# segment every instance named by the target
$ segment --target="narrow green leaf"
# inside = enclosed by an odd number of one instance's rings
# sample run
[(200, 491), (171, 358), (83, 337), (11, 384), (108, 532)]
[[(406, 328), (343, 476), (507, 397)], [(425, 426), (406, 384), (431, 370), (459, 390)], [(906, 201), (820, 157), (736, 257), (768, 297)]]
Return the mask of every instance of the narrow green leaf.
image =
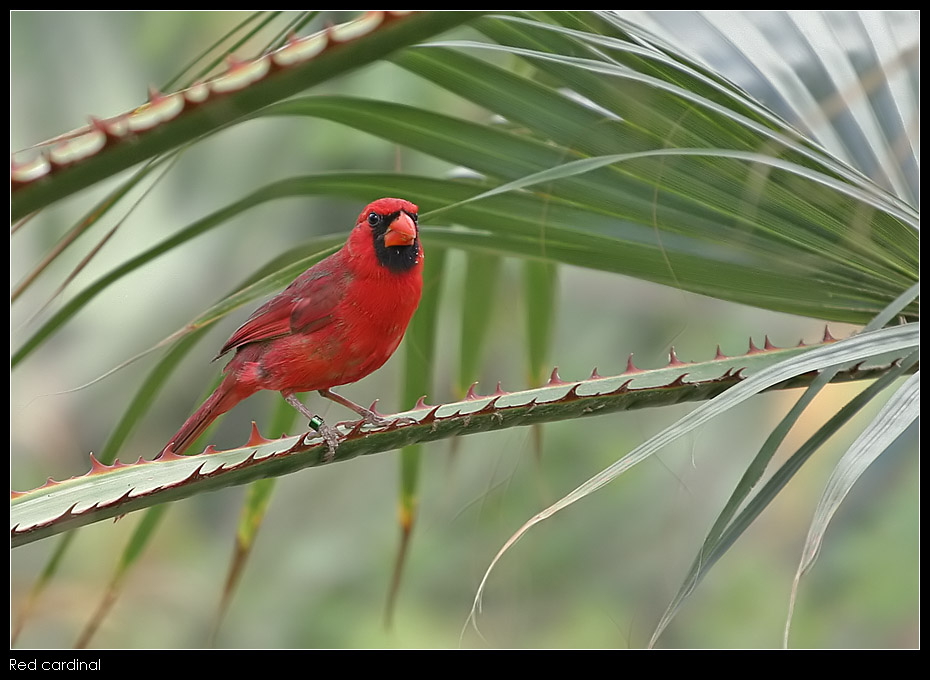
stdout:
[[(214, 620), (211, 636), (211, 644), (215, 645), (221, 624), (236, 592), (243, 572), (254, 547), (255, 541), (271, 500), (276, 484), (276, 478), (265, 478), (250, 484), (241, 511), (234, 544), (233, 553), (224, 587)], [(273, 436), (290, 430), (296, 420), (297, 412), (286, 402), (281, 400), (277, 402), (268, 432)]]
[[(853, 209), (849, 218), (840, 218), (840, 214), (851, 207), (838, 200), (836, 210), (824, 212), (823, 195), (809, 184), (768, 177), (763, 171), (742, 172), (739, 167), (708, 159), (681, 164), (640, 164), (609, 176), (592, 173), (583, 185), (569, 184), (576, 200), (597, 204), (617, 195), (618, 187), (626, 193), (625, 200), (614, 203), (631, 207), (642, 204), (640, 222), (652, 222), (655, 202), (663, 208), (657, 215), (676, 209), (708, 221), (708, 233), (729, 229), (731, 224), (746, 223), (746, 228), (765, 230), (753, 233), (811, 248), (821, 239), (849, 248), (859, 258), (873, 258), (876, 253), (871, 241), (881, 238), (890, 249), (900, 246), (894, 239), (884, 240), (885, 227), (877, 224), (871, 239), (850, 231), (849, 224), (863, 220)], [(705, 149), (778, 158), (782, 146), (763, 136), (751, 144), (730, 138), (696, 136), (693, 125), (681, 125), (685, 113), (670, 114), (663, 122), (658, 120), (653, 96), (633, 90), (621, 99), (637, 107), (634, 111), (611, 110), (630, 124), (625, 125), (589, 110), (587, 119), (581, 112), (585, 108), (551, 89), (520, 82), (513, 74), (448, 50), (432, 53), (433, 47), (399, 55), (398, 63), (512, 120), (548, 135), (559, 144), (596, 156), (636, 154), (666, 149)], [(874, 186), (867, 192), (856, 182), (861, 201), (882, 201), (882, 212), (897, 212), (900, 202)], [(635, 132), (650, 129), (661, 122), (677, 133), (673, 139), (666, 130), (636, 144), (613, 142), (617, 136), (629, 139)], [(702, 99), (698, 104), (713, 107), (709, 115), (725, 118), (713, 123), (713, 129), (733, 129), (741, 119), (728, 120), (732, 113)], [(695, 105), (689, 92), (674, 88), (669, 101), (686, 112)], [(565, 122), (569, 115), (586, 133), (572, 131)], [(822, 165), (812, 164), (809, 170), (827, 178)], [(791, 156), (780, 160), (796, 167), (805, 167)], [(747, 185), (759, 188), (751, 199), (745, 193)], [(560, 111), (553, 103), (562, 100), (567, 111)], [(758, 128), (754, 134), (770, 135), (768, 128)], [(664, 83), (650, 82), (649, 87), (671, 87)], [(906, 257), (914, 248), (901, 249), (900, 256)], [(911, 210), (905, 217), (912, 223), (914, 218)], [(586, 132), (593, 128), (600, 132), (595, 136)], [(682, 228), (671, 221), (669, 227)], [(595, 114), (600, 120), (589, 120)], [(693, 183), (694, 189), (683, 189)]]
[(274, 39), (269, 43), (269, 49), (274, 49), (282, 47), (285, 43), (295, 35), (299, 35), (299, 33), (304, 27), (315, 19), (320, 13), (320, 11), (305, 11), (301, 13), (278, 33)]
[(14, 647), (21, 632), (46, 588), (56, 574), (64, 556), (67, 552), (71, 543), (77, 535), (77, 531), (69, 531), (63, 535), (56, 545), (52, 553), (46, 562), (39, 576), (33, 584), (25, 602), (15, 619), (12, 627), (10, 645)]
[[(683, 288), (710, 296), (721, 295), (730, 300), (785, 312), (831, 320), (843, 320), (850, 323), (865, 322), (886, 305), (892, 293), (881, 303), (869, 300), (862, 289), (845, 291), (845, 285), (835, 286), (825, 281), (817, 281), (817, 275), (794, 275), (782, 268), (782, 275), (745, 266), (726, 257), (718, 259), (712, 254), (723, 255), (720, 251), (704, 251), (691, 255), (673, 238), (662, 237), (667, 254), (675, 253), (673, 270), (669, 270), (660, 248), (635, 242), (619, 243), (610, 239), (576, 232), (572, 233), (547, 224), (544, 240), (506, 233), (482, 233), (478, 231), (424, 230), (428, 237), (450, 247), (535, 258), (625, 274), (670, 285), (680, 283)], [(916, 318), (916, 306), (907, 310), (906, 318)], [(825, 296), (825, 290), (833, 290), (835, 295)]]
[[(190, 326), (189, 334), (181, 336), (152, 370), (143, 382), (97, 456), (98, 461), (106, 465), (112, 464), (134, 428), (147, 414), (159, 392), (181, 361), (204, 335), (210, 324), (244, 302), (235, 303), (239, 299), (234, 293), (200, 316)], [(289, 260), (302, 255), (308, 257), (297, 266), (301, 271), (321, 257), (320, 248), (328, 246), (328, 239), (312, 240), (300, 248), (296, 248), (281, 258), (277, 258), (248, 279), (254, 280), (270, 269), (288, 278), (285, 283), (297, 275), (287, 267)], [(16, 631), (20, 631), (29, 612), (54, 574), (75, 533), (69, 532), (66, 539), (60, 542), (31, 591), (26, 605), (20, 616)], [(284, 413), (278, 413), (272, 425), (271, 432), (286, 431), (293, 421), (294, 410), (282, 402)], [(264, 290), (264, 286), (275, 286), (281, 283), (272, 276), (259, 279), (261, 286), (245, 288), (257, 296)], [(255, 532), (260, 521), (253, 514), (247, 519), (243, 517), (243, 522), (250, 522), (255, 525)], [(271, 480), (262, 480), (268, 488), (266, 493), (270, 495)], [(212, 429), (207, 432), (198, 441), (210, 436)], [(229, 595), (224, 595), (224, 606), (232, 591), (228, 589)]]
[[(252, 12), (238, 24), (221, 36), (194, 58), (174, 76), (162, 85), (160, 89), (161, 92), (168, 92), (180, 84), (186, 72), (193, 69), (198, 64), (204, 61), (215, 51), (219, 50), (221, 55), (205, 66), (196, 74), (185, 82), (185, 86), (189, 86), (193, 82), (206, 76), (210, 70), (220, 63), (225, 56), (234, 50), (246, 40), (253, 36), (257, 29), (250, 29), (246, 34), (230, 47), (220, 49), (221, 45), (245, 29), (250, 24), (259, 20), (264, 12)], [(266, 17), (260, 24), (259, 29), (270, 20)]]
[[(95, 224), (153, 170), (166, 161), (173, 161), (177, 159), (177, 151), (170, 154), (154, 158), (129, 179), (118, 186), (99, 202), (61, 238), (53, 249), (22, 282), (18, 284), (11, 295), (11, 302), (16, 300), (45, 269), (48, 265), (58, 257), (84, 233)], [(168, 83), (163, 86), (160, 91), (165, 92), (178, 80), (183, 73), (191, 68), (223, 42), (257, 18), (262, 13), (253, 13), (196, 58)], [(228, 54), (252, 36), (268, 22), (274, 19), (274, 14), (262, 22), (226, 51), (197, 77), (202, 77)], [(56, 296), (74, 275), (73, 273), (56, 292)], [(89, 258), (85, 258), (81, 266), (85, 266)], [(113, 234), (112, 230), (104, 240)], [(125, 215), (120, 222), (126, 221)]]
[[(894, 204), (880, 202), (876, 194), (822, 172), (766, 153), (741, 150), (685, 148), (660, 149), (646, 148), (578, 160), (577, 154), (508, 133), (395, 104), (315, 97), (295, 100), (272, 108), (270, 113), (320, 116), (356, 127), (493, 176), (503, 176), (513, 183), (492, 189), (488, 195), (551, 181), (546, 190), (593, 210), (656, 228), (712, 241), (719, 249), (738, 247), (743, 258), (749, 249), (758, 250), (761, 262), (777, 262), (781, 269), (794, 268), (809, 258), (817, 259), (821, 273), (825, 251), (847, 271), (853, 266), (867, 276), (884, 278), (898, 288), (916, 278), (916, 232), (906, 227), (914, 221), (911, 213), (901, 213)], [(824, 192), (812, 187), (822, 182), (836, 192), (836, 206), (825, 212)], [(848, 225), (865, 223), (873, 224), (873, 238), (860, 228), (851, 231)], [(699, 198), (685, 205), (678, 194), (690, 184), (689, 194)], [(747, 196), (745, 187), (747, 182), (760, 187), (760, 195)], [(810, 193), (810, 203), (799, 200), (802, 191)], [(876, 238), (888, 247), (875, 249)], [(624, 165), (610, 169), (611, 159)], [(415, 64), (425, 59), (418, 49)], [(446, 77), (461, 76), (461, 69)], [(539, 108), (546, 108), (540, 94)], [(572, 177), (584, 171), (584, 178)]]
[(466, 12), (421, 12), (387, 21), (368, 33), (327, 49), (313, 58), (286, 68), (276, 69), (268, 76), (241, 89), (210, 98), (194, 107), (189, 107), (180, 115), (134, 137), (132, 143), (115, 143), (77, 163), (59, 169), (43, 179), (30, 182), (12, 193), (11, 216), (14, 221), (138, 163), (190, 141), (215, 132), (253, 114), (267, 105), (293, 95), (314, 85), (383, 58), (388, 54), (459, 25), (477, 16)]
[(97, 203), (74, 224), (59, 240), (49, 253), (38, 263), (34, 269), (15, 286), (11, 295), (11, 303), (15, 302), (44, 271), (54, 261), (81, 236), (101, 220), (104, 215), (110, 210), (148, 175), (167, 159), (159, 158), (143, 166), (128, 180), (109, 193)]
[[(104, 464), (112, 464), (132, 430), (148, 412), (151, 405), (164, 383), (184, 357), (203, 336), (203, 331), (188, 336), (172, 347), (148, 375), (127, 407), (117, 425), (111, 433), (97, 457), (98, 461)], [(76, 530), (67, 533), (58, 544), (46, 563), (40, 576), (32, 587), (27, 603), (19, 618), (16, 628), (16, 635), (20, 631), (30, 611), (57, 570), (63, 557), (77, 533)]]
[[(888, 363), (916, 345), (920, 325), (913, 324), (825, 345), (774, 349), (687, 365), (687, 380), (683, 380), (681, 367), (674, 365), (609, 377), (593, 377), (571, 383), (559, 382), (532, 389), (431, 406), (423, 405), (397, 415), (407, 419), (398, 427), (354, 433), (342, 425), (345, 436), (336, 453), (336, 461), (466, 434), (604, 414), (617, 411), (733, 396), (732, 386), (739, 388), (745, 374), (766, 377), (766, 384), (755, 383), (756, 389), (765, 388), (769, 381), (782, 379), (779, 388), (806, 386), (812, 379), (810, 372), (838, 362), (860, 363), (860, 367), (843, 372), (842, 380), (872, 379), (888, 371)], [(207, 491), (290, 473), (322, 463), (325, 446), (307, 434), (200, 455), (164, 458), (108, 468), (12, 495), (10, 524), (13, 547), (83, 525)], [(715, 414), (702, 414), (702, 421)], [(866, 366), (860, 362), (873, 356)]]
[[(552, 344), (558, 292), (558, 272), (554, 263), (526, 260), (523, 264), (523, 284), (526, 309), (528, 385), (540, 385), (544, 383), (549, 362), (549, 351)], [(533, 429), (533, 445), (537, 462), (541, 460), (543, 449), (543, 425), (535, 425)]]
[(526, 306), (526, 317), (529, 384), (542, 384), (545, 378), (549, 360), (549, 352), (553, 337), (554, 324), (558, 299), (558, 272), (554, 263), (529, 260), (523, 263), (524, 294)]
[(667, 608), (652, 634), (649, 646), (654, 646), (658, 639), (671, 622), (683, 604), (711, 568), (728, 550), (777, 495), (800, 468), (829, 438), (902, 375), (911, 369), (917, 361), (916, 354), (871, 384), (836, 413), (789, 458), (748, 502), (739, 514), (720, 530), (715, 541), (707, 541), (694, 561), (679, 591)]
[[(916, 38), (902, 36), (899, 27), (917, 18), (917, 14), (898, 12), (803, 13), (775, 12), (721, 16), (710, 12), (692, 15), (704, 28), (690, 47), (715, 68), (739, 65), (752, 71), (739, 82), (747, 91), (758, 96), (799, 130), (811, 130), (822, 143), (912, 204), (918, 205), (916, 140), (909, 125), (919, 88), (908, 80), (920, 70)], [(659, 15), (651, 16), (675, 42), (688, 20), (680, 22), (676, 31)], [(897, 36), (893, 43), (886, 40), (890, 32)], [(802, 52), (806, 55), (802, 60), (795, 57)]]
[[(722, 536), (727, 533), (729, 542), (736, 540), (731, 529), (734, 516), (761, 478), (769, 463), (790, 430), (815, 397), (838, 373), (839, 366), (824, 368), (787, 414), (772, 431), (744, 473), (730, 497), (708, 533), (683, 582), (653, 633), (650, 646), (655, 642), (676, 614), (684, 600), (689, 596), (712, 564), (728, 548), (722, 548)], [(880, 329), (907, 307), (918, 294), (918, 286), (915, 285), (903, 293), (864, 328), (863, 333)], [(873, 393), (868, 393), (866, 400), (857, 402), (863, 406)], [(747, 516), (745, 512), (740, 516), (744, 522)], [(893, 375), (899, 375), (898, 371), (893, 371)]]
[(889, 351), (903, 351), (916, 347), (919, 340), (919, 323), (915, 323), (861, 334), (811, 351), (761, 371), (700, 406), (658, 434), (648, 440), (556, 502), (534, 516), (509, 538), (492, 560), (478, 587), (467, 623), (477, 626), (476, 617), (480, 611), (482, 594), (490, 574), (503, 555), (534, 526), (597, 490), (668, 444), (761, 391), (791, 377), (837, 365), (860, 360)]
[(204, 337), (207, 328), (203, 328), (183, 338), (170, 349), (148, 375), (127, 407), (116, 426), (111, 432), (99, 455), (98, 459), (101, 463), (109, 465), (115, 461), (119, 452), (134, 428), (149, 412), (151, 406), (164, 384), (180, 363), (200, 340)]
[[(623, 221), (606, 221), (553, 200), (542, 201), (530, 196), (501, 195), (448, 211), (445, 216), (477, 230), (494, 230), (497, 235), (491, 240), (479, 234), (451, 232), (441, 235), (445, 244), (476, 249), (478, 239), (488, 243), (491, 252), (537, 257), (627, 274), (671, 285), (679, 283), (688, 290), (788, 312), (851, 322), (866, 320), (885, 307), (891, 294), (884, 300), (847, 268), (834, 279), (821, 259), (807, 263), (796, 256), (754, 258), (745, 251), (732, 252), (700, 244), (680, 235), (664, 235), (659, 248), (653, 229)], [(292, 178), (268, 185), (180, 230), (174, 235), (110, 271), (75, 296), (19, 347), (10, 361), (13, 368), (104, 289), (132, 271), (251, 208), (273, 199), (327, 193), (367, 200), (373, 195), (405, 195), (421, 204), (426, 222), (430, 211), (454, 203), (461, 203), (488, 187), (466, 182), (397, 175), (336, 174)], [(526, 235), (518, 238), (500, 233), (523, 230)], [(668, 270), (669, 257), (674, 265), (674, 277)], [(874, 282), (878, 286), (890, 289), (886, 282)]]
[(784, 644), (787, 648), (794, 606), (801, 577), (811, 568), (819, 553), (826, 530), (834, 514), (854, 484), (874, 461), (920, 416), (920, 376), (919, 371), (907, 379), (883, 407), (876, 417), (844, 454), (831, 474), (815, 512), (802, 552), (802, 556), (793, 582), (784, 634)]
[(97, 608), (85, 626), (75, 644), (75, 648), (86, 648), (121, 592), (125, 578), (149, 541), (151, 536), (160, 523), (169, 506), (165, 504), (150, 508), (143, 514), (130, 539), (121, 555), (104, 594)]
[[(198, 71), (191, 77), (186, 80), (183, 87), (188, 87), (195, 82), (203, 80), (230, 55), (256, 35), (264, 28), (280, 16), (281, 12), (255, 12), (229, 31), (191, 61), (185, 68), (162, 87), (161, 92), (169, 92), (180, 81), (183, 74), (200, 64)], [(219, 49), (221, 44), (232, 39), (235, 34), (245, 29), (248, 24), (261, 19), (261, 20), (229, 45)], [(217, 56), (208, 61), (209, 54), (217, 51)]]
[(482, 362), (487, 338), (497, 301), (501, 298), (498, 288), (501, 258), (495, 255), (480, 253), (470, 253), (467, 257), (465, 279), (463, 289), (459, 373), (457, 381), (457, 397), (461, 398), (465, 396), (468, 386), (480, 379), (479, 368)]
[(227, 576), (216, 613), (210, 637), (211, 645), (215, 646), (220, 628), (240, 582), (241, 577), (254, 546), (254, 542), (262, 523), (276, 485), (276, 479), (270, 478), (256, 481), (249, 485), (246, 498), (243, 504)]
[(918, 355), (914, 353), (870, 385), (835, 414), (790, 457), (772, 476), (727, 528), (722, 535), (712, 554), (708, 555), (703, 569), (705, 573), (734, 543), (808, 459), (838, 430), (869, 403), (892, 385), (898, 379), (912, 370), (918, 360)]
[(133, 257), (101, 277), (73, 297), (15, 352), (11, 360), (12, 367), (16, 366), (58, 329), (108, 286), (140, 267), (194, 238), (222, 225), (239, 213), (273, 199), (296, 195), (305, 195), (307, 184), (296, 179), (269, 185), (191, 224), (149, 249)]
[(761, 166), (768, 166), (773, 170), (780, 170), (815, 184), (820, 184), (849, 198), (864, 203), (863, 209), (870, 207), (887, 211), (916, 232), (918, 220), (888, 205), (882, 204), (871, 195), (854, 186), (813, 170), (768, 155), (742, 151), (677, 147), (620, 154), (610, 154), (569, 161), (501, 185), (469, 199), (474, 202), (499, 194), (590, 173), (598, 169), (639, 159), (664, 157), (669, 158), (695, 157), (721, 160), (733, 160)]
[(327, 256), (335, 252), (345, 239), (344, 235), (327, 235), (307, 242), (288, 251), (267, 264), (249, 278), (249, 282), (220, 300), (195, 318), (182, 329), (172, 334), (171, 338), (177, 338), (195, 330), (206, 327), (245, 305), (263, 296), (277, 292), (285, 287), (304, 271)]
[[(446, 250), (441, 248), (429, 249), (425, 258), (423, 275), (424, 283), (420, 305), (409, 326), (406, 335), (406, 364), (401, 403), (410, 406), (423, 396), (427, 396), (432, 389), (436, 355), (436, 338), (440, 309), (441, 293)], [(400, 491), (398, 514), (400, 525), (400, 541), (386, 602), (384, 619), (386, 626), (391, 627), (413, 528), (417, 517), (419, 478), (422, 450), (421, 443), (403, 447), (400, 456)]]
[[(610, 21), (624, 28), (616, 36), (609, 36), (596, 31), (568, 29), (545, 22), (512, 17), (502, 21), (483, 20), (476, 23), (479, 28), (496, 39), (499, 45), (468, 43), (471, 47), (496, 50), (507, 49), (530, 60), (539, 68), (622, 119), (641, 122), (641, 126), (652, 131), (673, 129), (677, 135), (707, 140), (710, 146), (753, 149), (758, 138), (767, 138), (796, 155), (796, 161), (806, 158), (841, 177), (865, 187), (874, 184), (861, 182), (865, 176), (832, 158), (820, 148), (717, 74), (707, 70), (671, 45), (656, 46), (655, 38), (634, 25), (612, 17)], [(689, 124), (686, 129), (675, 129), (682, 105), (689, 114)], [(568, 15), (555, 13), (548, 16), (558, 23)], [(732, 125), (713, 114), (720, 114), (740, 124)], [(648, 121), (643, 114), (648, 108), (654, 114)], [(660, 134), (667, 146), (670, 137)], [(731, 147), (732, 140), (743, 141)]]

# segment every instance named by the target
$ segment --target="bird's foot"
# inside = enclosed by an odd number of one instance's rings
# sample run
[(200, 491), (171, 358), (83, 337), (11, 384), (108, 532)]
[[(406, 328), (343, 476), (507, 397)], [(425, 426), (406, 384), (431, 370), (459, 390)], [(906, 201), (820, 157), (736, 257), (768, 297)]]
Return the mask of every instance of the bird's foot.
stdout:
[(371, 410), (363, 409), (367, 412), (362, 415), (360, 421), (346, 421), (344, 424), (348, 426), (358, 426), (359, 423), (380, 428), (387, 427), (393, 423), (404, 424), (408, 424), (417, 423), (416, 419), (404, 416), (393, 418), (385, 417)]
[(361, 419), (365, 424), (376, 427), (385, 427), (390, 424), (391, 420), (382, 416), (372, 410), (368, 410)]
[(366, 408), (344, 397), (335, 393), (330, 389), (323, 389), (318, 391), (321, 396), (336, 402), (348, 408), (361, 416), (361, 420), (352, 422), (348, 421), (340, 423), (354, 428), (363, 425), (367, 425), (380, 428), (386, 427), (395, 422), (418, 422), (409, 417), (389, 418), (383, 417), (374, 410), (377, 400), (372, 404), (371, 408)]
[(310, 420), (309, 425), (311, 429), (318, 433), (326, 444), (328, 449), (322, 460), (325, 463), (331, 462), (335, 456), (336, 450), (342, 438), (335, 429), (325, 424), (321, 417), (314, 415)]

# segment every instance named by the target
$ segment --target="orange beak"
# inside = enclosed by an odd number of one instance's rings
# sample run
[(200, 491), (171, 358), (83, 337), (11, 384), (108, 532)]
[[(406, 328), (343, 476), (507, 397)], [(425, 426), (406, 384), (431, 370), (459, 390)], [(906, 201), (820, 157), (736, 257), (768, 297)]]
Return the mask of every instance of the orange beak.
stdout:
[(384, 238), (385, 245), (389, 247), (396, 246), (407, 246), (415, 241), (417, 234), (417, 229), (416, 225), (407, 213), (401, 212), (398, 216), (389, 226)]

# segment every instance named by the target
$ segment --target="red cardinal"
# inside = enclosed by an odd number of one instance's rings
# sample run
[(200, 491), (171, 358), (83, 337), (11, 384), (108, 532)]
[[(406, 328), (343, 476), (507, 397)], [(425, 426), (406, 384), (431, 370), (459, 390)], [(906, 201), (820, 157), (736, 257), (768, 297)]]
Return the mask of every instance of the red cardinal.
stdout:
[(368, 205), (361, 213), (343, 248), (305, 271), (286, 289), (256, 310), (223, 346), (216, 358), (235, 348), (236, 353), (225, 368), (223, 382), (171, 439), (165, 450), (182, 453), (214, 419), (259, 390), (277, 390), (320, 432), (329, 447), (328, 459), (334, 455), (339, 435), (299, 401), (294, 393), (314, 391), (353, 410), (371, 424), (382, 424), (385, 420), (369, 410), (331, 391), (332, 387), (355, 382), (381, 367), (397, 348), (421, 297), (424, 254), (418, 238), (418, 207), (403, 199), (383, 198)]

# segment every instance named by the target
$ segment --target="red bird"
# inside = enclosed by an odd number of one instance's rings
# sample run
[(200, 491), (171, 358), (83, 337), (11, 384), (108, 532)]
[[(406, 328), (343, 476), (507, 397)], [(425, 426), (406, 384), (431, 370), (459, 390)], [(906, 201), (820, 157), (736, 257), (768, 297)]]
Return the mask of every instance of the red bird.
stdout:
[(257, 309), (223, 346), (216, 358), (235, 348), (236, 352), (224, 370), (225, 379), (171, 439), (165, 450), (181, 454), (214, 419), (259, 390), (276, 390), (305, 417), (327, 442), (331, 459), (339, 440), (338, 434), (300, 402), (295, 393), (314, 391), (353, 410), (372, 425), (386, 422), (377, 414), (331, 391), (332, 387), (356, 382), (382, 366), (398, 347), (421, 297), (424, 254), (418, 236), (418, 206), (398, 198), (381, 198), (363, 209), (343, 248), (308, 269), (279, 294)]

